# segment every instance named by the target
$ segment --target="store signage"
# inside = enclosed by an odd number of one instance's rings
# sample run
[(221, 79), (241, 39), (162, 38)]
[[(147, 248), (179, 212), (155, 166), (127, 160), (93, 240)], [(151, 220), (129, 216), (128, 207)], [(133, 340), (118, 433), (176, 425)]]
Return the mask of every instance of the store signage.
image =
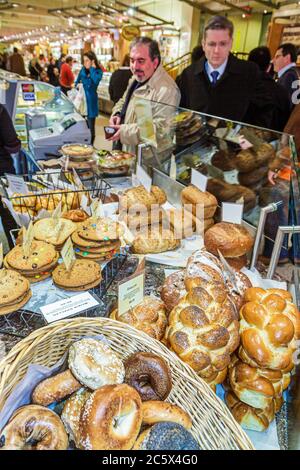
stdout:
[(21, 84), (22, 92), (22, 96), (24, 101), (35, 101), (35, 87), (33, 83), (28, 83), (24, 84)]
[(140, 28), (134, 25), (127, 25), (122, 28), (122, 35), (124, 39), (128, 41), (132, 41), (135, 38), (140, 36)]
[(149, 193), (151, 192), (152, 180), (152, 179), (140, 165), (137, 165), (136, 171), (136, 175), (141, 184), (142, 184)]
[(94, 307), (100, 304), (88, 291), (83, 293), (79, 294), (53, 303), (42, 307), (40, 309), (47, 323), (52, 323), (56, 321), (61, 320), (65, 318), (70, 317)]
[(202, 191), (205, 192), (207, 188), (208, 178), (196, 170), (192, 168), (191, 173), (191, 184), (192, 184)]
[(118, 286), (118, 315), (120, 316), (124, 314), (142, 302), (144, 297), (144, 291), (145, 273), (139, 271), (124, 282), (120, 282)]
[(222, 221), (224, 222), (228, 222), (232, 223), (241, 224), (242, 220), (244, 204), (236, 203), (224, 203), (223, 201), (222, 206)]
[(9, 190), (14, 194), (15, 193), (25, 195), (29, 193), (28, 188), (22, 176), (13, 175), (9, 175), (7, 174), (6, 176)]
[(61, 250), (61, 255), (67, 271), (70, 271), (76, 259), (74, 250), (72, 242), (70, 236)]

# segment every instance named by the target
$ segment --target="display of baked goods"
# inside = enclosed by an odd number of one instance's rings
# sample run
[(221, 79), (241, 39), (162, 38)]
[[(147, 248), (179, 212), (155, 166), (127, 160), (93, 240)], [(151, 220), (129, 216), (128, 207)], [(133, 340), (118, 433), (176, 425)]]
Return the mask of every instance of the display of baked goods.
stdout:
[(191, 144), (199, 140), (201, 130), (203, 125), (201, 119), (198, 115), (188, 111), (186, 112), (182, 112), (176, 115), (172, 120), (172, 127), (175, 128), (176, 134), (176, 141), (177, 145), (186, 145)]
[(265, 289), (254, 287), (247, 290), (245, 294), (245, 300), (246, 302), (240, 311), (240, 325), (241, 343), (238, 354), (241, 360), (253, 367), (267, 368), (275, 370), (290, 371), (294, 367), (293, 356), (296, 346), (296, 342), (300, 337), (300, 318), (298, 309), (292, 302), (292, 297), (290, 293), (281, 289)]
[[(68, 355), (68, 368), (36, 383), (30, 393), (31, 403), (26, 398), (26, 404), (15, 411), (0, 433), (0, 450), (64, 450), (75, 447), (81, 450), (128, 450), (138, 448), (145, 442), (144, 430), (154, 430), (160, 424), (167, 425), (166, 429), (162, 428), (159, 441), (155, 444), (147, 439), (147, 449), (159, 447), (171, 450), (183, 447), (187, 450), (194, 449), (198, 445), (190, 433), (192, 426), (192, 418), (180, 405), (164, 401), (170, 394), (172, 387), (172, 376), (170, 367), (164, 359), (156, 354), (141, 351), (132, 354), (123, 361), (110, 347), (105, 338), (84, 337), (70, 344)], [(173, 430), (173, 439), (169, 434), (171, 425)]]
[(240, 184), (247, 187), (251, 187), (256, 184), (267, 180), (268, 170), (268, 166), (261, 166), (261, 167), (246, 173), (239, 173), (238, 175), (238, 179)]
[(132, 252), (138, 254), (142, 254), (161, 253), (174, 250), (179, 247), (181, 242), (180, 239), (177, 239), (172, 231), (159, 226), (149, 227), (149, 230), (142, 230), (138, 232), (132, 244)]
[(70, 210), (62, 214), (62, 218), (70, 220), (76, 223), (83, 222), (89, 218), (90, 217), (84, 210), (80, 209), (73, 209), (75, 210)]
[(134, 163), (136, 158), (134, 154), (129, 153), (118, 150), (113, 150), (105, 155), (100, 156), (98, 151), (98, 164), (99, 170), (103, 173), (107, 175), (114, 175), (127, 174), (130, 169)]
[(25, 255), (23, 246), (19, 245), (15, 246), (4, 258), (4, 266), (8, 269), (12, 269), (25, 277), (32, 283), (41, 281), (51, 276), (52, 272), (57, 265), (59, 256), (53, 245), (42, 241), (35, 241), (32, 242), (29, 256)]
[(130, 210), (133, 205), (136, 210), (140, 209), (151, 209), (151, 206), (156, 205), (163, 205), (167, 200), (165, 192), (160, 188), (156, 186), (152, 186), (150, 193), (146, 190), (144, 186), (139, 186), (126, 190), (119, 200), (120, 211), (126, 211)]
[(198, 444), (192, 435), (192, 434), (179, 424), (168, 422), (162, 422), (154, 425), (142, 433), (137, 440), (132, 450), (154, 450), (159, 451), (172, 449), (173, 450), (183, 451), (187, 449), (192, 450), (201, 450)]
[(90, 218), (79, 224), (75, 231), (73, 232), (71, 237), (74, 247), (75, 255), (79, 258), (90, 259), (96, 261), (104, 261), (113, 257), (119, 250), (121, 245), (120, 238), (123, 234), (124, 230), (120, 224), (108, 218)]
[(37, 240), (46, 242), (51, 244), (59, 251), (60, 251), (65, 242), (76, 229), (76, 224), (69, 219), (61, 218), (57, 219), (51, 218), (44, 218), (35, 222), (33, 228), (34, 238)]
[(150, 336), (160, 341), (164, 336), (167, 325), (167, 320), (164, 303), (160, 299), (149, 296), (145, 296), (143, 302), (120, 316), (117, 309), (111, 313), (110, 318), (130, 325), (146, 333)]
[(15, 271), (8, 269), (0, 269), (0, 315), (11, 313), (20, 309), (25, 306), (25, 305), (31, 297), (30, 283), (26, 278), (19, 273)]
[(217, 150), (212, 157), (211, 162), (211, 164), (217, 168), (221, 169), (223, 171), (231, 171), (235, 169), (235, 165), (234, 160), (235, 153), (233, 152), (221, 150)]
[(194, 216), (201, 218), (201, 210), (203, 205), (203, 215), (204, 219), (212, 219), (214, 216), (217, 208), (218, 202), (215, 196), (206, 191), (207, 192), (203, 192), (195, 186), (191, 185), (183, 189), (181, 193), (181, 201), (185, 208), (187, 210), (193, 213)]
[(256, 195), (251, 189), (241, 185), (235, 184), (231, 184), (221, 180), (214, 178), (208, 179), (207, 187), (207, 191), (214, 195), (217, 199), (220, 205), (223, 202), (232, 202), (234, 203), (241, 198), (243, 198), (244, 204), (244, 212), (248, 212), (256, 206)]
[(76, 291), (83, 291), (91, 289), (98, 286), (100, 283), (102, 278), (99, 264), (94, 261), (90, 259), (76, 259), (73, 264), (71, 269), (68, 271), (63, 263), (59, 265), (54, 269), (52, 275), (54, 284), (58, 287), (65, 290)]
[(68, 156), (73, 158), (88, 157), (92, 156), (94, 152), (94, 150), (93, 146), (85, 144), (79, 144), (76, 143), (72, 144), (67, 144), (61, 147), (61, 151), (63, 155)]
[(272, 145), (268, 143), (262, 143), (256, 152), (252, 149), (242, 150), (238, 153), (234, 159), (235, 168), (242, 173), (247, 173), (252, 171), (263, 166), (266, 166), (275, 156), (275, 151)]
[(208, 251), (218, 256), (218, 249), (226, 259), (226, 257), (232, 258), (240, 257), (248, 253), (252, 249), (254, 242), (253, 238), (244, 226), (227, 222), (220, 222), (206, 231), (204, 238), (204, 243)]
[(227, 368), (230, 363), (230, 356), (237, 348), (239, 344), (239, 324), (235, 309), (223, 284), (215, 281), (203, 281), (201, 286), (191, 289), (185, 296), (180, 299), (178, 304), (171, 312), (169, 318), (169, 325), (166, 332), (166, 338), (169, 346), (181, 359), (192, 367), (197, 374), (213, 386), (224, 381), (227, 373)]
[(178, 305), (180, 298), (186, 294), (185, 281), (185, 277), (186, 273), (184, 269), (173, 273), (168, 276), (165, 280), (160, 292), (161, 298), (164, 303), (166, 309), (169, 314), (174, 307)]
[(146, 227), (160, 224), (166, 216), (166, 212), (159, 206), (157, 206), (150, 210), (145, 209), (140, 211), (133, 208), (128, 212), (122, 211), (119, 217), (119, 221), (123, 221), (126, 224), (130, 231), (134, 233), (135, 231)]
[(192, 213), (188, 211), (183, 208), (176, 208), (172, 209), (164, 210), (163, 226), (170, 228), (173, 232), (176, 238), (181, 239), (190, 237), (194, 234), (201, 234), (214, 224), (214, 219), (212, 218), (201, 220), (196, 218)]

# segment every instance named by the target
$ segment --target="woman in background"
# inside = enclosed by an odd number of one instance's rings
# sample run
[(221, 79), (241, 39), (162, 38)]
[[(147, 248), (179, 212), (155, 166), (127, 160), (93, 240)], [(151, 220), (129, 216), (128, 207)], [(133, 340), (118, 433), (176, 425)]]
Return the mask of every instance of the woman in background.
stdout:
[(78, 75), (75, 85), (76, 86), (80, 83), (82, 83), (85, 92), (87, 104), (87, 118), (88, 126), (91, 132), (91, 144), (93, 144), (95, 139), (95, 122), (99, 112), (97, 89), (103, 75), (103, 72), (98, 61), (96, 56), (94, 52), (90, 51), (84, 54), (83, 59), (84, 64)]

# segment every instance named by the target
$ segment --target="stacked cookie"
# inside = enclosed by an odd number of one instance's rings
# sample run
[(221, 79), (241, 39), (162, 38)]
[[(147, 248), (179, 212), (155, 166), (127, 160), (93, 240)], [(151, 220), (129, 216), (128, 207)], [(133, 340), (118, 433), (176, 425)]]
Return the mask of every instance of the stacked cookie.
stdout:
[(12, 270), (0, 270), (0, 315), (11, 313), (16, 311), (23, 307), (28, 301), (31, 297), (30, 283), (27, 279), (20, 274)]
[(63, 218), (59, 218), (58, 220), (51, 218), (47, 218), (37, 221), (34, 225), (34, 237), (36, 240), (43, 241), (49, 243), (54, 246), (57, 251), (60, 252), (64, 244), (69, 237), (76, 229), (77, 225), (70, 220)]
[(4, 266), (8, 269), (12, 269), (25, 277), (32, 283), (41, 281), (51, 276), (53, 269), (57, 266), (59, 255), (53, 246), (45, 242), (36, 240), (32, 243), (29, 257), (24, 252), (23, 246), (19, 245), (15, 246), (6, 256), (4, 260)]
[(83, 291), (88, 290), (94, 287), (98, 286), (102, 279), (101, 272), (99, 265), (95, 262), (91, 260), (83, 260), (76, 260), (73, 265), (69, 272), (67, 270), (64, 264), (60, 264), (53, 272), (53, 280), (56, 285), (61, 288), (65, 290), (76, 291)]
[(194, 143), (199, 140), (202, 127), (202, 123), (200, 118), (196, 115), (191, 112), (184, 112), (179, 114), (174, 118), (173, 123), (175, 127), (176, 131), (176, 141), (177, 145), (186, 146)]
[(74, 247), (75, 253), (78, 258), (84, 258), (96, 261), (104, 261), (111, 258), (113, 256), (118, 252), (121, 244), (120, 237), (123, 233), (123, 230), (119, 224), (108, 218), (90, 218), (83, 222), (71, 236)]

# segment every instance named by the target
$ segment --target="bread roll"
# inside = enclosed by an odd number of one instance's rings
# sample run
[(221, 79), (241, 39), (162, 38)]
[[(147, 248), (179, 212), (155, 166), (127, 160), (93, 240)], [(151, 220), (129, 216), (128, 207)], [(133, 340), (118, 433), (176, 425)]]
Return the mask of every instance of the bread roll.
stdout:
[(256, 184), (260, 181), (266, 178), (266, 177), (268, 173), (268, 166), (263, 166), (261, 167), (256, 169), (250, 172), (246, 173), (239, 173), (238, 175), (238, 179), (240, 184), (247, 187), (251, 185), (251, 186)]
[(165, 211), (164, 218), (163, 226), (168, 226), (173, 232), (176, 238), (187, 238), (191, 236), (195, 233), (200, 234), (202, 233), (214, 224), (214, 219), (206, 219), (203, 221), (201, 221), (195, 217), (192, 213), (186, 210), (182, 209), (170, 209)]
[(223, 222), (216, 224), (205, 232), (204, 243), (208, 251), (218, 256), (218, 249), (224, 257), (234, 258), (243, 256), (250, 251), (254, 244), (254, 240), (246, 228), (241, 225)]
[(267, 143), (263, 143), (256, 152), (252, 149), (243, 150), (238, 153), (235, 158), (234, 161), (235, 166), (240, 172), (247, 173), (267, 165), (269, 161), (271, 161), (275, 156), (275, 151), (272, 145)]
[(75, 378), (69, 369), (54, 376), (44, 380), (37, 385), (33, 392), (32, 397), (32, 402), (43, 406), (47, 406), (55, 402), (59, 402), (81, 388), (81, 385)]
[[(185, 209), (193, 213), (193, 215), (199, 218), (199, 214), (197, 214), (197, 205), (203, 205), (204, 215), (204, 219), (209, 219), (213, 218), (217, 208), (218, 203), (216, 197), (208, 192), (203, 192), (195, 186), (191, 185), (183, 189), (181, 193), (181, 200), (183, 205), (186, 205)], [(200, 214), (201, 217), (201, 211)]]
[(246, 267), (248, 263), (247, 256), (248, 255), (243, 255), (243, 256), (232, 258), (231, 256), (230, 258), (226, 257), (226, 260), (231, 267), (237, 271), (239, 271), (244, 267)]
[(163, 205), (167, 200), (165, 192), (161, 188), (154, 186), (151, 187), (151, 193), (147, 192), (144, 186), (139, 186), (126, 190), (124, 194), (120, 197), (119, 202), (120, 206), (120, 210), (129, 210), (133, 206), (137, 208), (145, 208), (150, 209), (152, 205)]
[(185, 270), (181, 270), (171, 274), (171, 275), (167, 277), (162, 287), (161, 292), (161, 298), (163, 301), (165, 306), (168, 313), (176, 306), (178, 305), (180, 298), (186, 295), (186, 291), (184, 279), (185, 279)]
[(192, 420), (188, 413), (178, 406), (167, 402), (159, 401), (155, 400), (151, 400), (142, 403), (143, 423), (145, 425), (151, 425), (155, 424), (159, 422), (172, 422), (177, 423), (189, 430), (192, 426)]
[(172, 231), (158, 227), (151, 227), (151, 230), (147, 231), (142, 231), (138, 234), (133, 242), (132, 247), (133, 253), (141, 254), (160, 253), (167, 251), (172, 251), (180, 246), (180, 240), (176, 239)]
[(275, 370), (288, 371), (292, 370), (294, 363), (293, 355), (296, 348), (296, 342), (300, 337), (300, 318), (299, 313), (296, 307), (292, 302), (291, 296), (288, 292), (281, 289), (263, 289), (254, 287), (247, 290), (245, 296), (245, 304), (240, 311), (240, 315), (241, 319), (240, 323), (241, 345), (239, 351), (239, 356), (242, 361), (253, 367), (266, 368)]
[(208, 180), (207, 189), (210, 193), (214, 194), (220, 204), (223, 202), (235, 202), (243, 196), (244, 202), (244, 211), (247, 212), (254, 208), (256, 205), (256, 196), (254, 192), (250, 189), (244, 186), (239, 185), (235, 184), (230, 184), (224, 181), (213, 178)]
[(211, 161), (212, 165), (222, 170), (223, 171), (231, 171), (235, 169), (234, 158), (234, 153), (229, 153), (222, 150), (218, 150), (213, 156)]
[(181, 359), (192, 367), (198, 375), (210, 383), (220, 383), (226, 378), (226, 369), (230, 362), (230, 355), (235, 351), (239, 344), (238, 322), (234, 308), (228, 296), (226, 288), (219, 282), (203, 282), (202, 287), (196, 287), (186, 294), (172, 311), (169, 317), (169, 326), (166, 332), (166, 336), (169, 346)]

